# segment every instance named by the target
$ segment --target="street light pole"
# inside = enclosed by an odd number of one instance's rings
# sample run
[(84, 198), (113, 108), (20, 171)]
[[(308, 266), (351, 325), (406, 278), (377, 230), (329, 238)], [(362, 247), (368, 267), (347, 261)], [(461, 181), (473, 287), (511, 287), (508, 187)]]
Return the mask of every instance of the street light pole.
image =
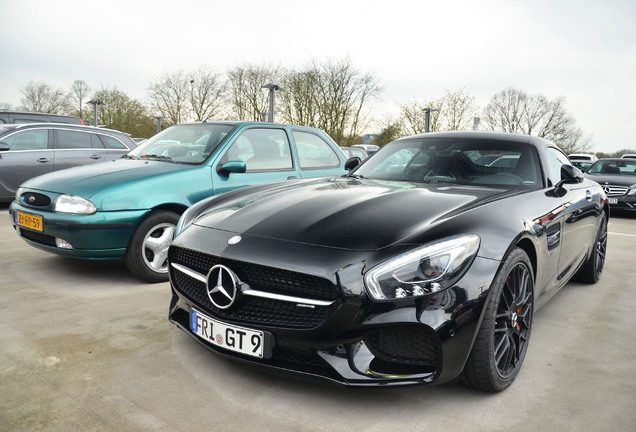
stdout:
[(430, 129), (430, 114), (432, 111), (435, 112), (439, 112), (439, 110), (437, 109), (425, 108), (421, 111), (424, 111), (425, 115), (425, 133), (428, 133)]
[(284, 89), (278, 85), (274, 84), (266, 84), (261, 88), (269, 90), (269, 103), (268, 122), (273, 124), (274, 118), (274, 109), (275, 91), (284, 91)]
[(161, 120), (166, 117), (159, 116), (156, 116), (157, 124), (157, 133), (161, 132)]
[(100, 105), (105, 105), (105, 103), (101, 101), (97, 100), (91, 100), (86, 103), (91, 104), (94, 106), (94, 113), (93, 122), (95, 127), (97, 127), (97, 106)]

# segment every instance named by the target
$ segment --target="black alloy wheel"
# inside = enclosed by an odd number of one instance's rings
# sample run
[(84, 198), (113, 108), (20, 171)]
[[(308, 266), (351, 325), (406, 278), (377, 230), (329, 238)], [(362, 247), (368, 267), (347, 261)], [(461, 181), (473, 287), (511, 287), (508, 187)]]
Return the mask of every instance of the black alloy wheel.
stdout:
[(601, 215), (594, 246), (589, 257), (575, 276), (574, 279), (581, 282), (592, 284), (598, 282), (603, 272), (606, 258), (608, 237), (607, 232), (607, 226), (608, 222), (604, 211)]
[(491, 287), (492, 292), (487, 304), (485, 314), (471, 353), (465, 367), (462, 378), (465, 383), (482, 391), (498, 392), (507, 388), (517, 376), (523, 363), (527, 350), (531, 331), (534, 301), (534, 276), (530, 260), (525, 252), (519, 248), (515, 248), (504, 261)]

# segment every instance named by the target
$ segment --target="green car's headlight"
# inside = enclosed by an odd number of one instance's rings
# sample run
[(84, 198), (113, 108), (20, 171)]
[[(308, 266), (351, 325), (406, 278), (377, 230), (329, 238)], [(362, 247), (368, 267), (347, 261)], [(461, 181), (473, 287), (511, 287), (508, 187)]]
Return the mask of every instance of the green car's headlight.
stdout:
[(54, 200), (53, 211), (60, 213), (79, 214), (92, 214), (96, 213), (96, 209), (92, 202), (83, 198), (76, 196), (61, 194)]
[(365, 285), (372, 299), (379, 301), (388, 301), (421, 296), (445, 289), (453, 285), (464, 273), (469, 267), (477, 253), (480, 243), (479, 237), (475, 235), (464, 235), (444, 239), (418, 248), (404, 254), (395, 257), (373, 268), (365, 274), (364, 279)]

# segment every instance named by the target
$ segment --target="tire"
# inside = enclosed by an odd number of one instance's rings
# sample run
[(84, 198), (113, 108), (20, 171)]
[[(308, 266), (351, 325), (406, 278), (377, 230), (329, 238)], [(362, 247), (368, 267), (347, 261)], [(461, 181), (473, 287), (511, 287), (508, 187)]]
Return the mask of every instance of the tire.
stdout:
[(607, 245), (607, 219), (605, 214), (603, 211), (597, 232), (593, 249), (589, 257), (574, 277), (574, 279), (580, 282), (591, 284), (598, 282), (603, 272), (606, 257)]
[(153, 211), (141, 221), (133, 233), (124, 258), (125, 265), (134, 275), (143, 280), (153, 283), (168, 281), (168, 269), (167, 256), (168, 248), (173, 238), (177, 223), (180, 215), (169, 211)]
[(495, 278), (491, 287), (491, 292), (480, 328), (463, 372), (462, 381), (466, 384), (480, 390), (490, 392), (501, 392), (513, 383), (521, 368), (527, 351), (532, 325), (534, 298), (534, 275), (529, 257), (521, 248), (515, 248), (505, 259)]

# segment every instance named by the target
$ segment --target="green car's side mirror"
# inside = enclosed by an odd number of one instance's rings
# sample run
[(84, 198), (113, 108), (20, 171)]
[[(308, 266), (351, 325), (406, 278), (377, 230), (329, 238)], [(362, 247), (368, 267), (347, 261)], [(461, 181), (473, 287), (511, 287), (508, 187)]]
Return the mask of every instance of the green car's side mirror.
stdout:
[(217, 166), (217, 173), (220, 175), (228, 175), (231, 173), (246, 173), (246, 163), (243, 161), (229, 161), (225, 163)]

